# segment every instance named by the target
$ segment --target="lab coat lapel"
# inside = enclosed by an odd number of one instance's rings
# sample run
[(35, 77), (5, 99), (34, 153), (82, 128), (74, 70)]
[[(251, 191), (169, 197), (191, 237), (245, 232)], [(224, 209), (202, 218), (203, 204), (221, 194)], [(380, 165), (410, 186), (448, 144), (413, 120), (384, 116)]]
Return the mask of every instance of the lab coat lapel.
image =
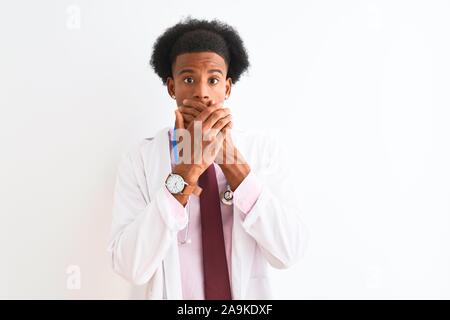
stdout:
[[(155, 134), (153, 146), (149, 151), (151, 153), (144, 158), (149, 159), (146, 169), (146, 173), (150, 195), (154, 195), (165, 183), (165, 180), (171, 171), (171, 162), (169, 144), (169, 137), (168, 133), (170, 127), (166, 127)], [(177, 235), (174, 234), (172, 245), (170, 246), (162, 264), (165, 284), (165, 299), (182, 299), (181, 277), (178, 250)]]

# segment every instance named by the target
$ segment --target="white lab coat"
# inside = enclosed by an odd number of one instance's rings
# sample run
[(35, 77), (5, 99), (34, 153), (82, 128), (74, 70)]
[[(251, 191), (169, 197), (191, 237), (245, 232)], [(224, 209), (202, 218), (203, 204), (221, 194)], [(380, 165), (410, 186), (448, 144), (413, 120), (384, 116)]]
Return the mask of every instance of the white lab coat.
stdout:
[[(152, 138), (145, 139), (123, 155), (118, 171), (114, 196), (112, 229), (108, 250), (110, 254), (112, 267), (115, 272), (136, 285), (145, 285), (144, 299), (182, 299), (182, 289), (178, 248), (177, 233), (186, 227), (188, 216), (185, 209), (185, 219), (180, 224), (174, 219), (167, 196), (164, 192), (166, 178), (171, 170), (168, 131), (170, 127), (165, 127)], [(299, 215), (298, 198), (295, 192), (296, 163), (295, 159), (287, 159), (287, 153), (274, 138), (263, 134), (232, 129), (232, 140), (256, 176), (264, 184), (259, 198), (244, 220), (237, 205), (233, 204), (232, 253), (231, 262), (231, 286), (233, 299), (272, 299), (267, 270), (268, 264), (278, 269), (287, 268), (303, 256), (309, 232)]]

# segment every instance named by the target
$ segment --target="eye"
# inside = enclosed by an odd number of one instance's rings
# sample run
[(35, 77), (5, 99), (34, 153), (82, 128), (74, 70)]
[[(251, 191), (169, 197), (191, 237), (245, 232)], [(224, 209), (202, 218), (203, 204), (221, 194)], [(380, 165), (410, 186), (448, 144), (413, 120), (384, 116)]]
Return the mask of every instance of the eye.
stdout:
[(216, 84), (220, 81), (218, 78), (213, 78), (209, 79), (210, 81), (210, 83), (215, 85)]
[(185, 83), (192, 84), (194, 81), (192, 77), (191, 77), (187, 77), (183, 80)]

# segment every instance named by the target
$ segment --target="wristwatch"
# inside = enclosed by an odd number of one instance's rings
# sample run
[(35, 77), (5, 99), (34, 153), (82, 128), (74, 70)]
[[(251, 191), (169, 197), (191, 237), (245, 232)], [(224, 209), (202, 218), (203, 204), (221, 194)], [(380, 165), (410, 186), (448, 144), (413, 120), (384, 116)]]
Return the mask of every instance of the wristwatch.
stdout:
[(200, 196), (201, 192), (202, 192), (202, 188), (197, 185), (191, 185), (187, 184), (181, 175), (174, 173), (170, 173), (165, 182), (165, 184), (169, 192), (173, 194), (189, 195), (194, 194), (198, 196)]

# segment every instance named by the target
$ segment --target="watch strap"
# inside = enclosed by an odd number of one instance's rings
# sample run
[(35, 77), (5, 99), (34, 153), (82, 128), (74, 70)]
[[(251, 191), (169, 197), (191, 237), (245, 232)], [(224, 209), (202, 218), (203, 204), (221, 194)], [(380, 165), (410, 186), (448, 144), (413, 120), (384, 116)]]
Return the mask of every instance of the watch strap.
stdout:
[(189, 195), (193, 194), (199, 196), (200, 196), (201, 192), (202, 192), (202, 188), (200, 186), (196, 185), (192, 185), (186, 184), (183, 190), (178, 194), (185, 195)]

